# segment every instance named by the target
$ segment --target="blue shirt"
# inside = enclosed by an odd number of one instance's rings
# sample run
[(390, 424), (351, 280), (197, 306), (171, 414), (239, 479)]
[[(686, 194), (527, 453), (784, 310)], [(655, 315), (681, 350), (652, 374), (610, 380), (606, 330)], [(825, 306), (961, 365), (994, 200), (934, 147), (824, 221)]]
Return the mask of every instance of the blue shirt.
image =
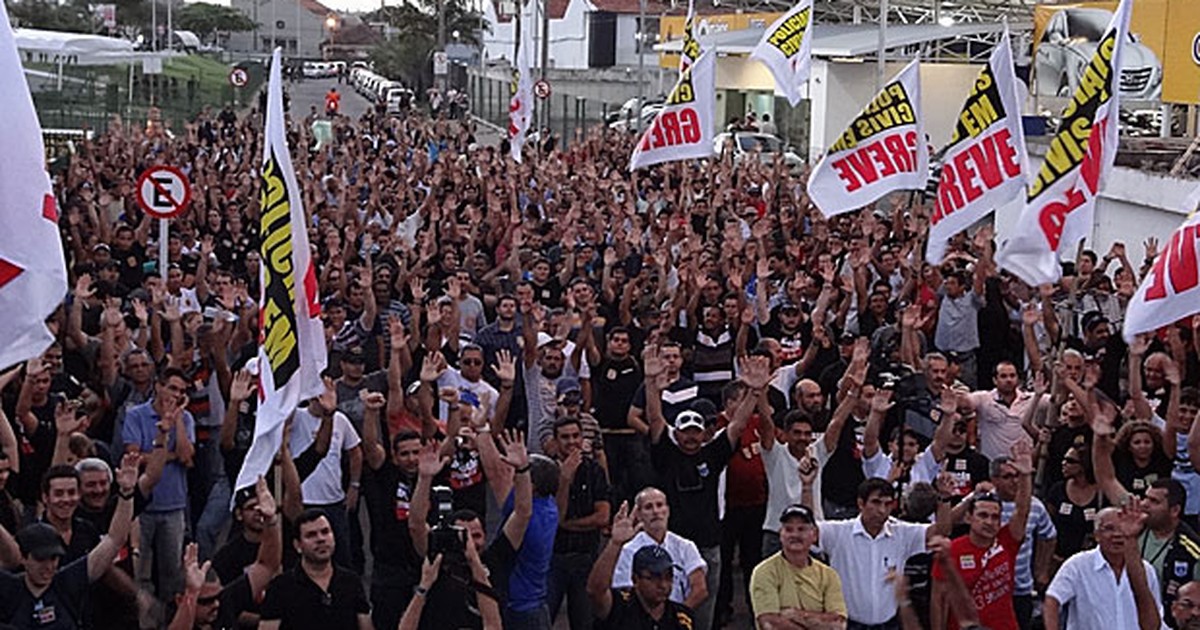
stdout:
[[(177, 461), (168, 461), (165, 466), (162, 477), (155, 487), (150, 501), (145, 511), (151, 513), (161, 513), (182, 510), (186, 507), (188, 494), (186, 468)], [(128, 409), (122, 431), (122, 441), (124, 446), (135, 445), (144, 453), (149, 453), (153, 448), (153, 441), (158, 433), (157, 424), (161, 418), (153, 406), (152, 401)], [(183, 418), (188, 438), (195, 444), (195, 420), (189, 412), (183, 410)], [(174, 453), (176, 447), (175, 430), (167, 433), (167, 450)]]
[[(558, 522), (558, 510), (554, 496), (534, 498), (531, 518), (518, 552), (515, 565), (509, 579), (509, 592), (508, 607), (515, 612), (527, 612), (536, 610), (546, 603), (548, 580)], [(501, 523), (506, 522), (513, 511), (514, 496), (511, 492), (503, 508)]]

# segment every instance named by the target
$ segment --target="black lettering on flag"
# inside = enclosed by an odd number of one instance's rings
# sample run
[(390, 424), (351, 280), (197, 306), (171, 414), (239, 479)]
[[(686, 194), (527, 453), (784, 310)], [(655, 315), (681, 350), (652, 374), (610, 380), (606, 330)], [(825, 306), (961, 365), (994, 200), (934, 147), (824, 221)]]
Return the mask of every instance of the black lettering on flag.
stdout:
[(276, 390), (286, 385), (300, 365), (300, 356), (297, 342), (295, 300), (295, 271), (293, 267), (293, 247), (290, 200), (287, 185), (273, 152), (261, 171), (262, 187), (260, 198), (261, 265), (264, 271), (264, 300), (260, 314), (260, 343), (266, 352)]

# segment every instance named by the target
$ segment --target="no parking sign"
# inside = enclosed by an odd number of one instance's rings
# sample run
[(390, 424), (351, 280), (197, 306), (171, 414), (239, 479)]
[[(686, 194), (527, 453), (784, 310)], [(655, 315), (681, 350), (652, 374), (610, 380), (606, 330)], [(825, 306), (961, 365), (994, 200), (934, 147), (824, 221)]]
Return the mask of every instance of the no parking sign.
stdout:
[(191, 190), (189, 181), (180, 170), (174, 167), (161, 165), (152, 167), (143, 172), (137, 181), (138, 201), (141, 208), (152, 217), (163, 219), (173, 218), (185, 210), (191, 199)]

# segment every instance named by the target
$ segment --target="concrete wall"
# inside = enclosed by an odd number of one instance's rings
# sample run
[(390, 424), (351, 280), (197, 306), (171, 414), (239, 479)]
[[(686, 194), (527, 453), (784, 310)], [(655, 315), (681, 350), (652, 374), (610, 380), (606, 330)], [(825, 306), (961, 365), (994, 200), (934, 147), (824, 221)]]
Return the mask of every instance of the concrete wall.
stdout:
[[(549, 67), (563, 69), (586, 69), (588, 60), (588, 23), (587, 14), (595, 8), (586, 0), (572, 0), (569, 4), (563, 18), (550, 20)], [(484, 34), (484, 44), (487, 60), (505, 59), (511, 62), (513, 57), (515, 28), (512, 20), (500, 24), (492, 2), (486, 2), (484, 8), (484, 18), (491, 26), (491, 32)], [(537, 19), (534, 44), (536, 48), (535, 65), (540, 63), (542, 42), (540, 14)]]
[[(615, 62), (616, 66), (637, 66), (639, 59), (635, 37), (637, 30), (637, 15), (617, 15), (616, 51)], [(648, 49), (645, 54), (645, 65), (651, 68), (657, 64), (659, 54)], [(656, 32), (656, 29), (647, 32)]]
[(299, 13), (300, 35), (299, 53), (294, 52), (297, 29), (297, 2), (293, 0), (272, 0), (260, 5), (258, 0), (233, 0), (231, 6), (241, 11), (260, 25), (258, 30), (231, 34), (228, 44), (229, 51), (270, 53), (270, 41), (274, 30), (277, 44), (283, 48), (286, 55), (295, 55), (306, 58), (321, 58), (320, 44), (325, 38), (324, 24), (325, 16), (318, 16), (302, 8)]

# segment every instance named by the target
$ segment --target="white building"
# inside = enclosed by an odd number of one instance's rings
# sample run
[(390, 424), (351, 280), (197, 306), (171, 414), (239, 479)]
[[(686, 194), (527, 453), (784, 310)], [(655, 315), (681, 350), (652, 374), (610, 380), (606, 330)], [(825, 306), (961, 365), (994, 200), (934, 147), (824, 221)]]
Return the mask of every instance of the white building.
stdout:
[[(638, 54), (636, 37), (639, 8), (639, 0), (548, 0), (550, 18), (548, 68), (574, 70), (638, 65)], [(487, 60), (512, 59), (514, 50), (514, 22), (512, 17), (517, 5), (513, 0), (502, 0), (498, 3), (485, 1), (483, 10), (485, 18), (492, 30), (485, 34), (484, 44)], [(686, 9), (686, 2), (673, 10), (669, 4), (653, 0), (646, 2), (646, 32), (653, 35), (658, 32), (658, 19), (669, 12), (679, 13)], [(540, 3), (534, 39), (539, 51), (535, 58), (540, 61), (542, 41)], [(657, 54), (647, 48), (646, 64), (651, 67), (657, 62)]]
[(321, 57), (320, 44), (328, 38), (326, 21), (329, 16), (337, 16), (336, 12), (315, 0), (232, 0), (231, 6), (241, 11), (259, 26), (255, 30), (231, 34), (228, 46), (231, 51), (269, 54), (275, 46), (281, 46), (285, 56), (316, 59)]

